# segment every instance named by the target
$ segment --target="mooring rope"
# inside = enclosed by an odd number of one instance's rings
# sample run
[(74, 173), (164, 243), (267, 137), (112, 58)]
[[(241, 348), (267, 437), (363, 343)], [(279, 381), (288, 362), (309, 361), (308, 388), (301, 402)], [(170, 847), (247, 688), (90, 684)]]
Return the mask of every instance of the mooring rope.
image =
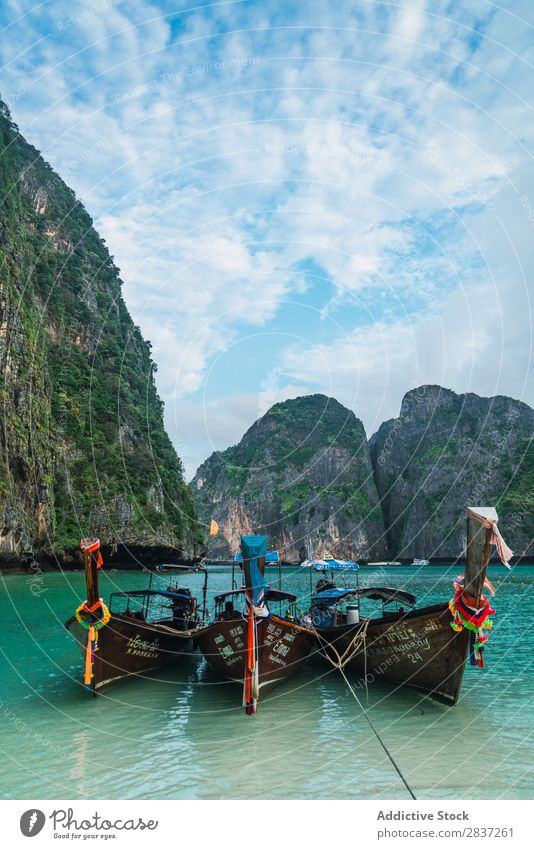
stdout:
[(356, 633), (341, 656), (335, 645), (329, 643), (323, 639), (312, 625), (312, 629), (320, 642), (324, 642), (324, 646), (328, 646), (328, 650), (333, 652), (337, 658), (337, 662), (333, 660), (325, 650), (321, 652), (326, 659), (336, 668), (342, 669), (360, 650), (363, 642), (364, 654), (364, 683), (366, 691), (366, 696), (368, 696), (367, 685), (367, 662), (366, 639), (367, 631), (369, 620), (365, 620), (363, 626)]
[(344, 665), (352, 659), (360, 649), (362, 642), (364, 646), (364, 670), (365, 674), (364, 681), (367, 694), (367, 648), (366, 644), (367, 630), (369, 620), (366, 620), (363, 628), (358, 631), (345, 651), (340, 655), (335, 646), (326, 642), (316, 630), (312, 627), (320, 643), (324, 644), (329, 650), (333, 650), (338, 659), (336, 663), (323, 647), (321, 652), (334, 667), (338, 669), (344, 679), (346, 684), (371, 728), (377, 739), (406, 788), (412, 798), (416, 801), (416, 797), (407, 780), (383, 740), (347, 677), (343, 669)]

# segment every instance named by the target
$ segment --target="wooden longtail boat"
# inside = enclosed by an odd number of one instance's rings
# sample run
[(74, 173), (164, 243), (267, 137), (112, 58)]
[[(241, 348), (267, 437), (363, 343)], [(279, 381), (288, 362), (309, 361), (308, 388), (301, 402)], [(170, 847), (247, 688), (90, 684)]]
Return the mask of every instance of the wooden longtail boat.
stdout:
[[(241, 543), (244, 586), (216, 596), (214, 619), (210, 624), (195, 633), (194, 639), (206, 659), (218, 675), (243, 685), (243, 705), (248, 715), (256, 713), (259, 699), (275, 686), (295, 674), (315, 643), (313, 631), (298, 622), (295, 610), (296, 595), (267, 587), (264, 576), (267, 545), (267, 537), (241, 537)], [(284, 615), (275, 615), (269, 611), (269, 603), (279, 602), (288, 608)]]
[[(467, 660), (470, 655), (472, 663), (481, 666), (486, 636), (482, 629), (491, 627), (488, 616), (494, 613), (482, 591), (485, 585), (493, 592), (493, 588), (486, 578), (486, 571), (493, 543), (496, 547), (505, 566), (512, 555), (497, 529), (498, 516), (494, 508), (467, 508), (467, 561), (465, 576), (460, 576), (454, 581), (455, 595), (453, 601), (415, 608), (416, 597), (409, 593), (385, 587), (337, 588), (332, 580), (319, 582), (308, 613), (301, 621), (316, 631), (319, 651), (334, 665), (353, 670), (368, 680), (382, 679), (396, 684), (414, 687), (445, 703), (453, 705), (457, 702)], [(382, 601), (381, 615), (372, 618), (360, 616), (360, 601), (365, 598)]]
[[(81, 546), (84, 556), (87, 599), (64, 625), (80, 646), (84, 662), (84, 684), (95, 694), (110, 683), (133, 675), (142, 676), (176, 662), (194, 650), (193, 635), (202, 623), (205, 610), (207, 573), (204, 571), (204, 612), (199, 616), (196, 600), (186, 587), (170, 586), (165, 590), (153, 589), (151, 576), (149, 589), (111, 593), (109, 610), (99, 595), (98, 574), (102, 561), (98, 540), (82, 540)], [(192, 570), (175, 567), (173, 571), (178, 574)]]

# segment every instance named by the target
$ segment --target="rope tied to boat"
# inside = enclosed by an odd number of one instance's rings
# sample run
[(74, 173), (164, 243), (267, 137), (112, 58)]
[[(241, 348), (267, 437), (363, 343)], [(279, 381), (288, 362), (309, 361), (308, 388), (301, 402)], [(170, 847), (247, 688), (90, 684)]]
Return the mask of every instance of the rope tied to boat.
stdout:
[[(332, 660), (326, 653), (322, 652), (327, 659), (336, 667), (342, 668), (355, 657), (355, 655), (361, 651), (363, 645), (365, 672), (367, 667), (367, 653), (366, 642), (369, 620), (365, 620), (352, 638), (344, 652), (340, 654), (335, 645), (325, 642), (329, 649), (336, 655), (337, 661)], [(315, 634), (322, 639), (316, 630), (313, 629)]]
[[(331, 663), (333, 667), (338, 669), (351, 693), (374, 734), (403, 783), (412, 799), (416, 800), (416, 796), (395, 760), (384, 742), (366, 710), (345, 674), (344, 667), (360, 650), (363, 642), (364, 660), (364, 681), (367, 696), (367, 631), (369, 620), (365, 620), (364, 624), (355, 634), (346, 650), (340, 655), (334, 645), (324, 640), (314, 627), (310, 626), (314, 632), (321, 647), (321, 654)], [(325, 650), (323, 646), (327, 646), (329, 650), (333, 650), (338, 659), (334, 660)]]

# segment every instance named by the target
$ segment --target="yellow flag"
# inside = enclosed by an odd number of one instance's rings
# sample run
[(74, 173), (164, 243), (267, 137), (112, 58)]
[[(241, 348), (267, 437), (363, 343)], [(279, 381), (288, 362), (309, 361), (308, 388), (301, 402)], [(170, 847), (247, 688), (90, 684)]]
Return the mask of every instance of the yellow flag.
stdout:
[(213, 536), (217, 535), (219, 528), (218, 524), (215, 520), (211, 520), (210, 525), (210, 536)]

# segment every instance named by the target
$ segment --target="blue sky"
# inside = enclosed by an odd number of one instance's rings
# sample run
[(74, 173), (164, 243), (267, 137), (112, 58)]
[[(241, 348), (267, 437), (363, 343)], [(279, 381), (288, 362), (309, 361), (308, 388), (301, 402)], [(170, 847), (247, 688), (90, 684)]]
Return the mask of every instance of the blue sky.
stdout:
[(138, 0), (55, 0), (38, 4), (8, 0), (0, 8), (2, 93), (24, 135), (38, 147), (86, 205), (121, 269), (127, 305), (153, 346), (168, 428), (190, 474), (211, 451), (235, 443), (250, 424), (275, 401), (317, 390), (334, 396), (356, 411), (370, 435), (382, 421), (397, 415), (404, 392), (427, 381), (486, 395), (508, 394), (534, 405), (532, 370), (532, 292), (534, 225), (533, 115), (534, 13), (531, 2), (390, 2), (311, 0), (290, 5), (266, 1), (187, 4)]

